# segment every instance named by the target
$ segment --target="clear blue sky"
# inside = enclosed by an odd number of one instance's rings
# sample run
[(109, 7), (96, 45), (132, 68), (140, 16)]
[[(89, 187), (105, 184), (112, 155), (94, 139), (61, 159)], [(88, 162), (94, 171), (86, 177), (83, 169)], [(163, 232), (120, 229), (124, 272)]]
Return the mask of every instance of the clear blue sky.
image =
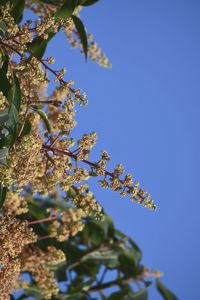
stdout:
[[(114, 193), (95, 188), (95, 195), (115, 221), (118, 227), (133, 237), (143, 250), (145, 264), (155, 269), (159, 269), (164, 272), (163, 282), (178, 295), (180, 300), (198, 300), (199, 296), (200, 244), (199, 236), (200, 220), (199, 216), (200, 200), (198, 193), (200, 165), (200, 122), (199, 118), (200, 108), (200, 90), (199, 86), (200, 74), (200, 1), (167, 0), (159, 0), (101, 0), (98, 4), (85, 10), (82, 15), (89, 32), (93, 33), (95, 38), (108, 55), (113, 65), (111, 70), (102, 69), (92, 62), (85, 64), (84, 59), (77, 51), (71, 50), (62, 35), (51, 42), (48, 51), (48, 55), (56, 52), (57, 63), (68, 67), (68, 78), (76, 80), (76, 86), (86, 91), (90, 100), (88, 107), (77, 113), (78, 128), (73, 131), (78, 136), (85, 132), (97, 131), (99, 139), (95, 152), (99, 153), (100, 149), (107, 149), (112, 158), (113, 165), (121, 162), (152, 195), (159, 208), (155, 213), (133, 204)], [(152, 290), (152, 299), (159, 299)]]

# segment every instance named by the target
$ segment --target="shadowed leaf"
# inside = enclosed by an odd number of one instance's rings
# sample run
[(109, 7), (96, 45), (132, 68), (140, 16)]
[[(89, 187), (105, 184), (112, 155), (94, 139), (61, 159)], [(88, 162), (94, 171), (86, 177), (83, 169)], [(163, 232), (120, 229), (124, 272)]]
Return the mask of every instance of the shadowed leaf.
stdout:
[(77, 16), (73, 15), (72, 18), (78, 33), (81, 41), (82, 46), (84, 51), (85, 57), (87, 59), (88, 48), (88, 44), (87, 35), (85, 29), (85, 28), (82, 22)]
[(156, 285), (157, 289), (160, 293), (162, 296), (164, 300), (178, 300), (178, 298), (171, 292), (158, 280), (156, 280)]

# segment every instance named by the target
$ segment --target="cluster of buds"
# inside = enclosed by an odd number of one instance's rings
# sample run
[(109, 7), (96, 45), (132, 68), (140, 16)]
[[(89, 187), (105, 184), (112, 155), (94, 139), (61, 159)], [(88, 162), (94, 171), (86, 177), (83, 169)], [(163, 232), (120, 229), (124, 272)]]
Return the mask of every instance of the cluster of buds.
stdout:
[(97, 136), (95, 132), (93, 132), (89, 134), (84, 134), (80, 140), (79, 139), (77, 143), (78, 145), (78, 152), (77, 156), (78, 160), (86, 160), (88, 157), (92, 148), (95, 146), (97, 138)]
[(59, 71), (58, 71), (56, 76), (54, 80), (56, 82), (62, 81), (61, 80), (64, 76), (67, 70), (66, 68), (63, 68)]
[(91, 60), (96, 62), (101, 66), (105, 68), (111, 68), (112, 65), (111, 64), (106, 56), (98, 46), (96, 42), (93, 39), (92, 35), (90, 33), (88, 36), (89, 45), (88, 46), (88, 55), (91, 59)]
[[(106, 56), (98, 46), (96, 42), (93, 40), (93, 36), (90, 34), (87, 35), (88, 43), (88, 56), (92, 61), (96, 62), (101, 66), (105, 68), (110, 68), (111, 66), (111, 64)], [(72, 48), (80, 48), (80, 50), (83, 54), (83, 48), (80, 39), (80, 37), (73, 23), (69, 21), (65, 23), (63, 27), (63, 30), (67, 37), (68, 42), (70, 43)]]
[(3, 266), (1, 266), (0, 273), (0, 300), (10, 300), (10, 293), (13, 291), (18, 289), (19, 287), (19, 282), (21, 267), (19, 259), (12, 259), (7, 265)]
[(15, 218), (9, 217), (1, 217), (0, 220), (0, 264), (2, 265), (6, 265), (11, 260), (16, 258), (22, 251), (26, 245), (36, 242), (37, 238), (32, 229), (28, 226), (28, 222), (26, 221), (21, 221)]
[(24, 249), (26, 245), (36, 242), (36, 236), (28, 225), (27, 221), (21, 221), (11, 217), (1, 217), (0, 220), (0, 292), (1, 290), (0, 298), (1, 300), (10, 299), (10, 293), (18, 287), (18, 282), (20, 275), (20, 262), (19, 258)]
[(60, 250), (53, 247), (47, 247), (47, 251), (43, 251), (39, 248), (30, 246), (25, 248), (20, 258), (21, 262), (21, 270), (31, 273), (37, 285), (40, 288), (45, 300), (46, 299), (50, 299), (54, 296), (58, 294), (59, 290), (55, 279), (54, 274), (50, 269), (51, 266), (64, 262), (66, 258), (65, 257), (64, 253)]
[(7, 105), (7, 101), (5, 96), (3, 94), (1, 90), (0, 92), (0, 110), (6, 108)]
[(15, 216), (23, 214), (28, 212), (28, 205), (26, 200), (25, 197), (24, 197), (18, 193), (7, 192), (6, 199), (4, 203), (3, 210), (5, 214), (5, 215), (10, 216)]
[(51, 29), (51, 32), (55, 32), (54, 33), (58, 32), (60, 24), (59, 23), (57, 19), (51, 15), (47, 15), (45, 16), (41, 16), (39, 21), (38, 18), (35, 22), (35, 28), (38, 35), (39, 36), (41, 36), (44, 40), (49, 38), (47, 33), (48, 29)]
[(14, 18), (11, 16), (10, 11), (10, 5), (8, 4), (4, 4), (6, 5), (1, 5), (0, 8), (0, 13), (2, 20), (4, 20), (5, 23), (7, 28), (7, 34), (11, 35), (10, 34), (14, 35), (18, 33), (19, 29), (15, 22)]
[(71, 187), (67, 194), (69, 198), (71, 198), (73, 203), (76, 207), (81, 208), (84, 212), (86, 216), (93, 216), (98, 219), (101, 220), (103, 217), (103, 210), (95, 198), (93, 194), (89, 189), (88, 185), (87, 184), (83, 184), (83, 185), (79, 187), (74, 187), (76, 186)]
[(75, 236), (78, 232), (83, 230), (84, 226), (83, 220), (81, 219), (85, 217), (85, 213), (82, 209), (78, 209), (70, 208), (66, 211), (64, 211), (60, 213), (60, 218), (53, 221), (50, 227), (51, 233), (51, 237), (55, 237), (58, 241), (64, 241), (68, 240), (71, 236)]

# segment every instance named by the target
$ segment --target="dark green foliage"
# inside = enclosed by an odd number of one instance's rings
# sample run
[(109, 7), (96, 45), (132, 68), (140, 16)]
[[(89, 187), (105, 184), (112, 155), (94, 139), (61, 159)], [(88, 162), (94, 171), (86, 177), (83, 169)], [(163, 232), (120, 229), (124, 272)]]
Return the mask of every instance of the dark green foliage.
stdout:
[(48, 33), (48, 38), (45, 40), (40, 37), (36, 37), (29, 46), (28, 49), (30, 52), (32, 54), (38, 58), (40, 59), (44, 56), (47, 46), (49, 42), (55, 35), (55, 33), (49, 32)]
[(17, 77), (15, 73), (12, 74), (12, 86), (10, 83), (3, 68), (0, 68), (0, 90), (3, 94), (9, 101), (10, 106), (0, 111), (0, 151), (1, 149), (0, 156), (0, 165), (6, 165), (7, 163), (8, 149), (12, 147), (15, 142), (17, 138), (19, 123), (19, 115), (21, 100), (21, 92), (19, 82)]
[(15, 107), (18, 112), (20, 111), (21, 99), (21, 91), (19, 81), (15, 73), (13, 71), (13, 76), (12, 76), (13, 78), (12, 89), (10, 89), (8, 97), (8, 99)]
[(86, 1), (83, 0), (81, 4), (81, 5), (85, 6), (89, 6), (94, 4), (100, 0), (84, 0)]
[(21, 135), (22, 136), (29, 134), (31, 131), (31, 126), (32, 128), (31, 123), (28, 119), (27, 119), (24, 124), (24, 125)]
[(0, 209), (1, 209), (3, 205), (6, 198), (7, 191), (7, 187), (2, 187), (0, 184)]
[(6, 30), (7, 32), (7, 27), (4, 21), (1, 20), (0, 23), (0, 36), (5, 36)]
[[(86, 224), (84, 230), (73, 238), (66, 242), (58, 243), (55, 239), (51, 239), (38, 241), (38, 247), (44, 248), (50, 245), (59, 248), (66, 253), (67, 261), (57, 266), (53, 266), (51, 270), (55, 272), (55, 276), (58, 281), (65, 282), (67, 287), (67, 293), (60, 293), (52, 299), (95, 299), (96, 292), (105, 290), (112, 287), (112, 291), (106, 299), (112, 300), (119, 299), (126, 300), (128, 299), (143, 300), (147, 299), (147, 292), (145, 283), (142, 289), (138, 291), (136, 283), (144, 267), (139, 263), (138, 258), (141, 253), (136, 244), (127, 236), (116, 229), (110, 217), (106, 216), (103, 221), (98, 221), (93, 218), (88, 218), (85, 220)], [(38, 219), (45, 218), (44, 210), (45, 206), (50, 206), (54, 207), (58, 204), (63, 207), (67, 204), (61, 198), (57, 200), (53, 198), (42, 200), (36, 198), (29, 202), (29, 207), (30, 213), (26, 215), (27, 220), (34, 218)], [(34, 231), (40, 235), (48, 234), (49, 230), (49, 223), (34, 225)], [(32, 295), (39, 300), (41, 296), (39, 291), (34, 284), (24, 292), (24, 296)], [(109, 272), (115, 272), (115, 280), (109, 280)]]
[(73, 15), (72, 17), (78, 33), (79, 35), (84, 52), (86, 60), (87, 60), (88, 45), (87, 36), (85, 29), (85, 28), (82, 22), (77, 16)]
[(159, 281), (161, 280), (156, 280), (156, 285), (157, 289), (160, 293), (162, 296), (164, 300), (178, 300), (178, 298), (170, 291)]
[(6, 71), (5, 73), (3, 69), (0, 69), (0, 90), (6, 98), (7, 97), (8, 97), (9, 92), (11, 88), (11, 86), (8, 79), (7, 80)]
[(19, 23), (21, 20), (22, 16), (25, 6), (25, 0), (11, 0), (12, 5), (11, 14), (17, 23)]
[(57, 17), (63, 18), (65, 19), (70, 17), (74, 11), (77, 5), (77, 0), (65, 0), (64, 2), (63, 0), (63, 5), (58, 9), (55, 15)]

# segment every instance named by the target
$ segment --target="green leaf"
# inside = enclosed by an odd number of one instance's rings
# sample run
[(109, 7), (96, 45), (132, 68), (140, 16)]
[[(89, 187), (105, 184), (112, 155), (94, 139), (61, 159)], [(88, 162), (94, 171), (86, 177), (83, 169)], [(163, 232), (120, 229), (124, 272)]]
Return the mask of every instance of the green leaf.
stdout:
[(15, 73), (13, 73), (13, 79), (12, 88), (9, 93), (8, 98), (11, 103), (15, 106), (18, 112), (19, 112), (21, 103), (21, 91), (19, 81)]
[(69, 199), (74, 199), (77, 195), (77, 193), (75, 189), (76, 188), (71, 187), (67, 192), (67, 197), (71, 198)]
[(0, 91), (2, 91), (2, 92), (7, 99), (8, 95), (8, 94), (10, 90), (11, 86), (8, 80), (5, 72), (1, 69), (0, 70)]
[(118, 254), (116, 251), (108, 249), (104, 249), (103, 251), (97, 251), (99, 250), (86, 254), (82, 260), (83, 261), (88, 261), (88, 260), (107, 265), (109, 267), (113, 268), (117, 266), (118, 264)]
[(66, 19), (70, 17), (71, 17), (71, 16), (75, 9), (77, 5), (77, 0), (65, 0), (62, 6), (58, 10), (55, 15), (56, 18), (62, 18)]
[(4, 56), (2, 67), (2, 71), (3, 70), (5, 74), (7, 74), (9, 62), (9, 57), (8, 56)]
[(83, 2), (82, 5), (85, 6), (89, 6), (94, 4), (100, 0), (87, 0)]
[(91, 220), (93, 221), (86, 223), (86, 224), (85, 228), (83, 232), (83, 236), (84, 240), (89, 240), (92, 244), (93, 245), (98, 245), (106, 238), (106, 234), (104, 226), (99, 222), (95, 220)]
[(12, 0), (13, 4), (11, 10), (11, 14), (17, 23), (18, 22), (19, 22), (23, 13), (25, 6), (25, 0), (14, 0), (13, 2)]
[(9, 109), (9, 119), (6, 123), (6, 127), (7, 126), (11, 128), (15, 128), (18, 127), (19, 123), (19, 117), (18, 112), (14, 104), (11, 104), (10, 108)]
[(132, 292), (129, 287), (126, 286), (123, 288), (124, 289), (113, 293), (109, 296), (108, 300), (147, 300), (148, 298), (147, 290), (145, 289), (141, 289), (139, 292), (135, 293)]
[(8, 112), (9, 118), (7, 122), (6, 120), (5, 127), (10, 133), (12, 137), (12, 139), (10, 141), (10, 146), (12, 146), (15, 142), (17, 137), (19, 122), (19, 117), (18, 112), (16, 108), (12, 103), (11, 105)]
[(7, 187), (4, 187), (0, 186), (0, 209), (1, 209), (5, 201), (7, 192)]
[(129, 291), (128, 292), (126, 288), (123, 288), (125, 289), (112, 293), (108, 298), (108, 300), (121, 300), (123, 299), (123, 295), (124, 297)]
[(162, 296), (164, 300), (178, 300), (178, 298), (171, 292), (157, 279), (156, 281), (156, 285), (157, 289)]
[(0, 165), (7, 165), (8, 150), (8, 148), (4, 147), (5, 148), (0, 149)]
[(85, 28), (82, 22), (77, 16), (73, 15), (72, 18), (78, 33), (81, 41), (82, 46), (84, 51), (85, 57), (87, 59), (88, 48), (88, 44), (87, 35), (85, 29)]
[(8, 2), (10, 1), (8, 0), (1, 0), (0, 2), (0, 6), (3, 5), (4, 5)]
[(42, 110), (37, 108), (34, 108), (34, 111), (39, 114), (42, 119), (43, 120), (47, 130), (50, 134), (51, 131), (51, 126), (49, 121), (48, 118), (47, 114)]
[(45, 40), (40, 37), (36, 37), (31, 43), (28, 47), (28, 51), (35, 56), (40, 59), (42, 58), (46, 50), (48, 43), (55, 35), (55, 33), (49, 32), (50, 33), (46, 32), (48, 33), (48, 38)]
[(78, 0), (77, 5), (83, 5), (83, 3), (87, 0)]
[(76, 293), (74, 293), (70, 295), (64, 294), (56, 295), (54, 299), (59, 300), (85, 300), (90, 299), (86, 296), (84, 296), (84, 293), (80, 292)]
[(31, 286), (25, 289), (24, 290), (24, 295), (27, 296), (35, 297), (35, 299), (39, 300), (43, 300), (44, 298), (42, 294), (41, 293), (41, 289), (40, 289), (35, 286)]
[(5, 123), (9, 118), (8, 109), (7, 108), (5, 109), (0, 111), (0, 126), (4, 125)]
[(31, 129), (32, 125), (31, 127), (31, 122), (27, 119), (25, 122), (21, 135), (22, 136), (26, 135), (30, 133)]
[(115, 230), (115, 234), (123, 239), (126, 239), (130, 244), (134, 252), (135, 261), (138, 263), (141, 261), (142, 257), (142, 253), (140, 249), (134, 241), (130, 238), (120, 231), (116, 229)]
[(4, 37), (7, 30), (7, 27), (4, 21), (1, 20), (0, 23), (0, 36), (3, 36)]
[(119, 267), (122, 272), (128, 276), (135, 275), (137, 274), (137, 270), (135, 262), (134, 254), (128, 249), (125, 249), (124, 252), (119, 255), (119, 257), (120, 267)]
[(48, 42), (48, 41), (43, 39), (40, 37), (36, 37), (29, 46), (28, 49), (30, 51), (37, 57), (41, 59), (43, 56), (46, 50), (46, 49)]
[(146, 289), (141, 289), (139, 292), (135, 293), (128, 293), (130, 294), (122, 298), (122, 300), (147, 300), (148, 298), (148, 294)]
[(44, 209), (35, 202), (37, 201), (31, 200), (33, 201), (28, 201), (28, 206), (30, 213), (30, 215), (36, 219), (41, 219), (47, 217), (47, 215)]

